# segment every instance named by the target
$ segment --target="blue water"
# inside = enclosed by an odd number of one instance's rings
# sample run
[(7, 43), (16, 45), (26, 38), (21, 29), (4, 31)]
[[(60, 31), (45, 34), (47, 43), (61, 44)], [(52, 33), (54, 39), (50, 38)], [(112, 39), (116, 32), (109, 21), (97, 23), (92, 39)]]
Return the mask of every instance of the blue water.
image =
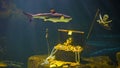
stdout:
[[(24, 63), (23, 68), (27, 68), (27, 61), (30, 56), (35, 55), (47, 54), (47, 41), (45, 37), (46, 33), (46, 28), (48, 28), (48, 33), (49, 33), (48, 37), (50, 48), (50, 49), (58, 43), (59, 43), (59, 31), (58, 33), (57, 29), (70, 29), (84, 31), (85, 33), (84, 38), (86, 41), (86, 45), (81, 45), (85, 48), (84, 49), (82, 56), (84, 57), (88, 56), (92, 56), (105, 55), (103, 54), (109, 55), (114, 54), (119, 51), (120, 51), (120, 37), (119, 16), (118, 11), (119, 13), (117, 1), (107, 0), (106, 1), (102, 0), (0, 0), (0, 57), (1, 55), (0, 59), (5, 60), (15, 61), (19, 62)], [(31, 13), (44, 13), (49, 12), (51, 8), (53, 8), (57, 11), (56, 12), (65, 14), (70, 15), (73, 19), (71, 22), (67, 23), (58, 23), (44, 22), (41, 20), (34, 20), (34, 21), (30, 23), (27, 18), (22, 12), (23, 11)], [(89, 29), (94, 17), (96, 12), (99, 7), (101, 13), (104, 14), (106, 13), (110, 15), (110, 19), (111, 19), (114, 21), (110, 24), (112, 25), (112, 30), (106, 30), (100, 26), (96, 21), (94, 24), (93, 29), (88, 39), (86, 39)]]

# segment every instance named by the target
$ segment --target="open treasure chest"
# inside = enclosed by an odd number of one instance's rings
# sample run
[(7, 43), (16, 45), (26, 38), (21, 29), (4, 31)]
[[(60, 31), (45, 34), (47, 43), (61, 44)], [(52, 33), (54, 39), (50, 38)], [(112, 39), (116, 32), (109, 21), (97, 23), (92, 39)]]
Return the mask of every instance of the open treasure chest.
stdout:
[(65, 67), (69, 68), (70, 67), (79, 66), (80, 64), (80, 55), (83, 49), (81, 45), (77, 45), (73, 43), (74, 40), (72, 36), (71, 37), (72, 33), (72, 32), (81, 33), (83, 34), (84, 32), (79, 31), (67, 30), (60, 29), (57, 31), (68, 32), (68, 36), (69, 35), (65, 41), (61, 43), (59, 43), (53, 47), (53, 48), (50, 54), (43, 63), (40, 64), (43, 65), (43, 66), (47, 64), (48, 64), (50, 68), (54, 68), (63, 67), (61, 68)]

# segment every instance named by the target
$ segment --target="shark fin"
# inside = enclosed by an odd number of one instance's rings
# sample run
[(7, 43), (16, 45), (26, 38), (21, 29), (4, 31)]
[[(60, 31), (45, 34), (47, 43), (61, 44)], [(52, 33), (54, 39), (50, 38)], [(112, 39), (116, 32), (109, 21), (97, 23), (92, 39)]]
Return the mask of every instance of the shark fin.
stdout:
[(30, 22), (34, 19), (33, 18), (32, 14), (24, 12), (22, 13), (28, 17)]
[(44, 21), (47, 21), (47, 19), (44, 19)]
[(64, 16), (61, 16), (60, 19), (63, 20), (64, 18)]

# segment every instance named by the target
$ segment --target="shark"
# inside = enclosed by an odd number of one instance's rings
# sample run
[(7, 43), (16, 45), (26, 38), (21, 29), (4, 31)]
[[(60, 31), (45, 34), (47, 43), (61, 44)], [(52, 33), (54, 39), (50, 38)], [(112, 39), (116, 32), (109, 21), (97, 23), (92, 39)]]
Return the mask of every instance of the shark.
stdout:
[(25, 12), (22, 13), (28, 17), (30, 22), (34, 19), (40, 19), (44, 21), (44, 22), (48, 22), (49, 21), (50, 22), (57, 23), (61, 22), (66, 23), (70, 22), (72, 19), (72, 17), (71, 16), (60, 13), (55, 12), (45, 13), (41, 13), (33, 14)]

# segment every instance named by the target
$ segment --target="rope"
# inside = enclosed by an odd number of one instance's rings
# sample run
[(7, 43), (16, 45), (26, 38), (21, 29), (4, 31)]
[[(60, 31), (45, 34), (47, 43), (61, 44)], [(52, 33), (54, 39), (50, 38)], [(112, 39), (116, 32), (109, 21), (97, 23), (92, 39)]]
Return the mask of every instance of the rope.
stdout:
[(92, 31), (96, 18), (98, 16), (99, 10), (100, 9), (98, 9), (93, 20), (88, 33), (86, 40), (88, 40), (89, 37)]

